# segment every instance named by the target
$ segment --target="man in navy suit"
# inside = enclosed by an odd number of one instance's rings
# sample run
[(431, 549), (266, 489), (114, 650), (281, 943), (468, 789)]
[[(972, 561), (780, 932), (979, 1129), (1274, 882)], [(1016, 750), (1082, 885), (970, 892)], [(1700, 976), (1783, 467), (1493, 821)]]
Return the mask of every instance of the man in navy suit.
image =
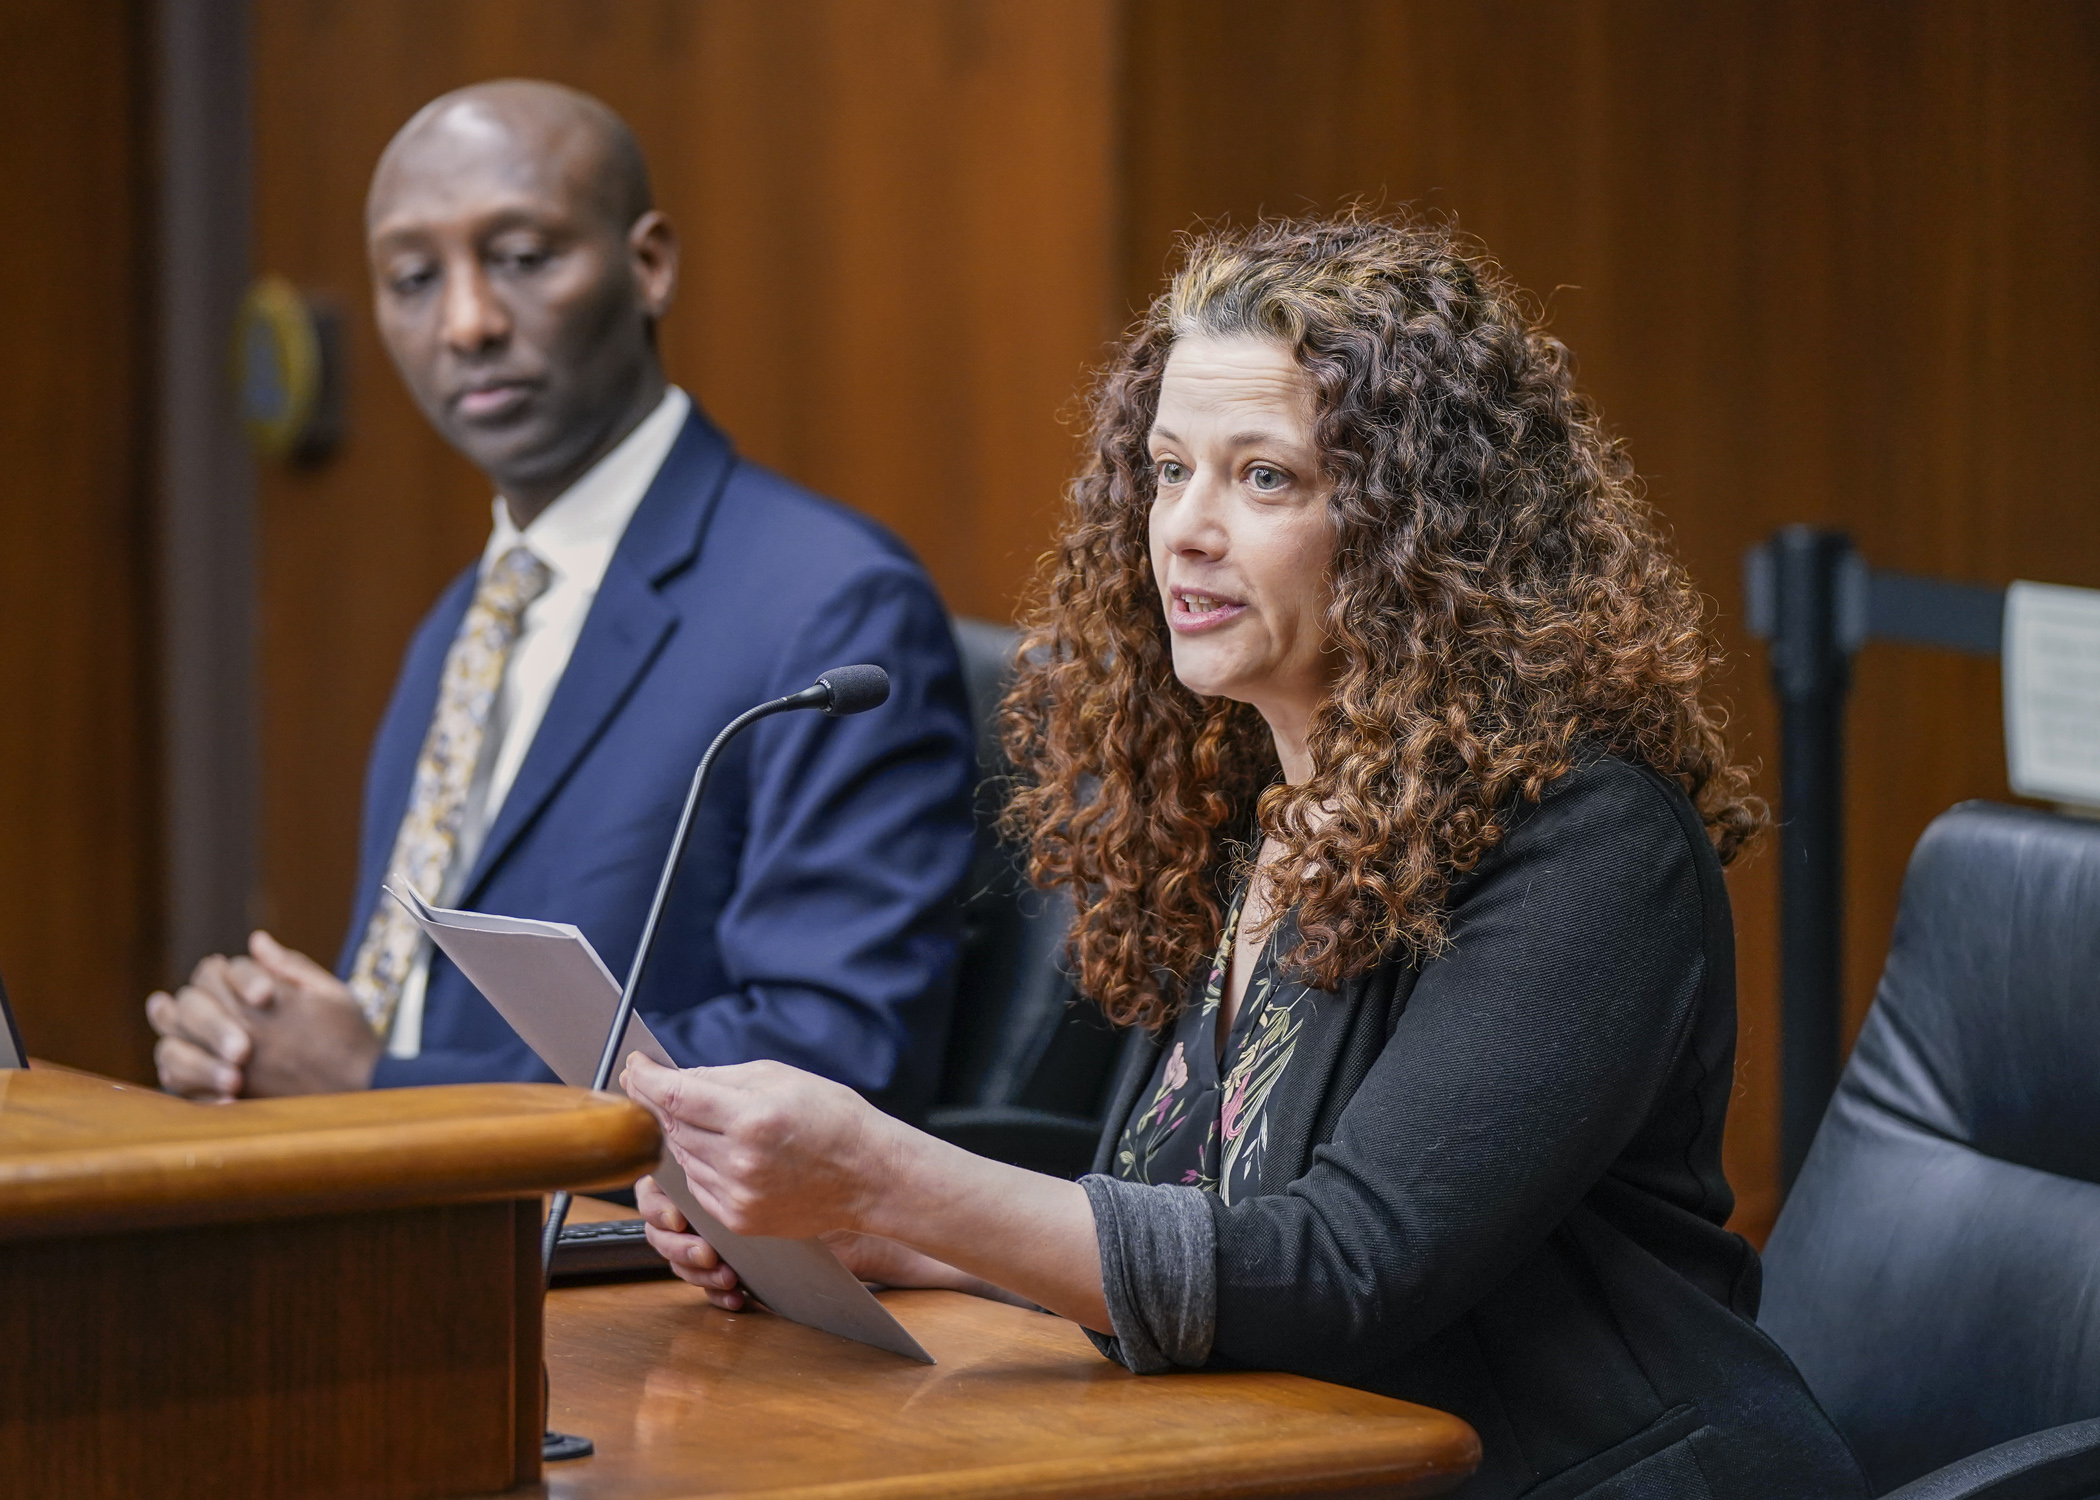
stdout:
[(782, 715), (759, 724), (725, 751), (679, 875), (638, 1006), (684, 1065), (776, 1058), (836, 1078), (907, 1115), (924, 1108), (936, 1077), (957, 935), (954, 894), (971, 858), (971, 735), (953, 640), (935, 591), (907, 549), (876, 525), (744, 460), (660, 369), (654, 331), (676, 284), (677, 247), (630, 132), (599, 102), (549, 84), (509, 81), (445, 95), (408, 123), (380, 159), (366, 210), (377, 322), (396, 365), (427, 417), (495, 485), (494, 528), (483, 557), (447, 590), (415, 635), (369, 762), (357, 905), (335, 973), (257, 932), (246, 956), (206, 958), (181, 990), (148, 999), (163, 1086), (196, 1099), (552, 1076), (461, 975), (378, 890), (382, 880), (409, 880), (437, 903), (577, 924), (616, 974), (629, 965), (693, 768), (712, 735), (745, 707), (807, 687), (824, 668), (868, 660), (891, 674), (890, 702), (861, 716)]

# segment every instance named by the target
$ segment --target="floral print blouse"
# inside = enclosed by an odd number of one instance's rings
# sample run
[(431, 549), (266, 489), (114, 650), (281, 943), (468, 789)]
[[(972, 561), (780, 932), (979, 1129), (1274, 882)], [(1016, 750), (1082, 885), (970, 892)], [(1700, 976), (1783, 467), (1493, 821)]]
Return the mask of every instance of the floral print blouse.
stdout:
[(1266, 1105), (1275, 1084), (1289, 1066), (1304, 1029), (1315, 1016), (1317, 990), (1278, 971), (1277, 955), (1289, 933), (1289, 919), (1278, 925), (1258, 959), (1221, 1057), (1216, 1045), (1217, 1023), (1246, 886), (1233, 899), (1213, 961), (1167, 1036), (1149, 1088), (1124, 1125), (1115, 1157), (1115, 1175), (1138, 1183), (1191, 1185), (1217, 1193), (1227, 1203), (1253, 1196), (1269, 1138)]

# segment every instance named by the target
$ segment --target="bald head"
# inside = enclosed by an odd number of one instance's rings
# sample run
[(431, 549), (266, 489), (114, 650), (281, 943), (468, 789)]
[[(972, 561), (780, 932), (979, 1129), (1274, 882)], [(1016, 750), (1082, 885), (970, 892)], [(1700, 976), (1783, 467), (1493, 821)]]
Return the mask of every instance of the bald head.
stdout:
[(396, 365), (432, 425), (494, 481), (523, 526), (639, 423), (664, 394), (653, 331), (676, 286), (677, 245), (667, 218), (653, 208), (646, 168), (632, 131), (602, 102), (545, 81), (508, 80), (458, 90), (429, 103), (395, 135), (376, 166), (365, 210), (376, 319)]
[(627, 123), (600, 100), (564, 85), (539, 80), (509, 79), (472, 85), (444, 94), (419, 110), (393, 137), (377, 164), (366, 202), (368, 228), (400, 186), (434, 170), (445, 171), (471, 164), (560, 179), (623, 231), (654, 207), (645, 158)]

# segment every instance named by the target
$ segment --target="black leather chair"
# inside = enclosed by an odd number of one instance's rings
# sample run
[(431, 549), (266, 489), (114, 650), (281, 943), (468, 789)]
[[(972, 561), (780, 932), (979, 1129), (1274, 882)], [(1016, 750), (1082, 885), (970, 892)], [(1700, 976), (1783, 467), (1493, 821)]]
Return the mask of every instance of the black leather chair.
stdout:
[(2100, 823), (1975, 802), (1945, 813), (1924, 834), (1910, 863), (1890, 952), (1871, 1013), (1767, 1249), (1761, 1324), (1789, 1354), (1860, 1460), (1874, 1493), (1915, 1500), (2082, 1500), (2100, 1493)]
[(940, 1089), (927, 1123), (933, 1133), (980, 1154), (1059, 1176), (1077, 1177), (1091, 1164), (1120, 1043), (1117, 1033), (1073, 991), (1062, 961), (1070, 920), (1070, 902), (1060, 894), (1038, 891), (1025, 878), (1020, 851), (999, 839), (995, 826), (1007, 773), (993, 718), (1010, 677), (1019, 636), (1009, 627), (960, 618), (954, 624), (978, 735), (977, 857), (965, 895), (965, 925), (954, 1012)]

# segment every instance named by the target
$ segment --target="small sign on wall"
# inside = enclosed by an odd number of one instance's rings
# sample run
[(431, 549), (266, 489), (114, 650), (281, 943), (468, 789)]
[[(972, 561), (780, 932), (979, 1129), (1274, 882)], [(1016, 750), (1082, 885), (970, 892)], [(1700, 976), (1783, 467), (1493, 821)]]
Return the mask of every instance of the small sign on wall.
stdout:
[(2038, 799), (2100, 808), (2100, 590), (2016, 582), (2007, 589), (2004, 624), (2003, 665), (2006, 746), (2010, 785), (2017, 794)]
[(232, 376), (243, 424), (253, 448), (262, 456), (298, 465), (312, 465), (329, 458), (340, 440), (342, 419), (342, 356), (339, 320), (331, 307), (306, 296), (281, 277), (263, 276), (252, 285), (239, 308), (232, 343)]

